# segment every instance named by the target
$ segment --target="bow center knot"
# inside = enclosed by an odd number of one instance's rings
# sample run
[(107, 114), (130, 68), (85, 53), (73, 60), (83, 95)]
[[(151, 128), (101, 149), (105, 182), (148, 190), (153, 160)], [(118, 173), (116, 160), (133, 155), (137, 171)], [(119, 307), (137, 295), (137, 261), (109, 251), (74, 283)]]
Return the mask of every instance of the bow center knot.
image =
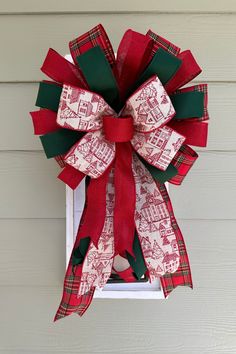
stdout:
[(110, 141), (113, 142), (126, 142), (130, 141), (133, 137), (134, 132), (133, 119), (131, 116), (121, 117), (118, 118), (114, 116), (104, 116), (103, 119), (103, 126), (105, 137), (105, 139)]

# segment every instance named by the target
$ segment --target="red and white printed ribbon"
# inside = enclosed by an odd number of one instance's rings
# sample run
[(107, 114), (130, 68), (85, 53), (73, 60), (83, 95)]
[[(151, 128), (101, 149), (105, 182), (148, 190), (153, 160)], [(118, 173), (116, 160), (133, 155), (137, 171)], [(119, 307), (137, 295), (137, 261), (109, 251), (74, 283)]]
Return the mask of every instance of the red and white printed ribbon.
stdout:
[(133, 154), (133, 161), (132, 165), (136, 190), (136, 199), (135, 220), (136, 228), (140, 241), (141, 246), (148, 271), (150, 280), (152, 281), (167, 273), (173, 273), (178, 269), (180, 257), (176, 237), (171, 224), (171, 219), (165, 202), (153, 178), (149, 172), (137, 157)]
[[(65, 157), (65, 162), (75, 168), (93, 178), (97, 178), (103, 174), (115, 158), (115, 142), (107, 141), (102, 131), (103, 122), (102, 117), (110, 116), (117, 117), (116, 113), (104, 100), (101, 96), (83, 89), (64, 84), (61, 96), (57, 118), (57, 122), (61, 127), (75, 130), (88, 132), (79, 142), (74, 145)], [(169, 127), (161, 127), (165, 124), (172, 118), (175, 112), (170, 100), (165, 90), (157, 76), (154, 76), (146, 82), (128, 99), (124, 108), (119, 115), (120, 118), (130, 116), (133, 118), (134, 133), (131, 143), (134, 149), (145, 159), (150, 163), (162, 170), (166, 170), (170, 162), (173, 158), (186, 138)]]

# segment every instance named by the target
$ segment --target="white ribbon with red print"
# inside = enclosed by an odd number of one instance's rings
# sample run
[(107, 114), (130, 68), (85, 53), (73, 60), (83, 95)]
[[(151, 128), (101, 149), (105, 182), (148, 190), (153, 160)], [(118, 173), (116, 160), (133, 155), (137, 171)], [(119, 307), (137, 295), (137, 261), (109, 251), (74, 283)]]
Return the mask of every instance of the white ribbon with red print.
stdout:
[(150, 281), (152, 281), (166, 273), (173, 273), (178, 269), (180, 257), (175, 233), (172, 227), (170, 215), (165, 202), (157, 186), (149, 172), (137, 157), (133, 153), (133, 163), (132, 165), (135, 182), (136, 192), (136, 203), (135, 220), (136, 228), (139, 238), (144, 258), (149, 274)]
[(103, 288), (107, 282), (110, 276), (114, 259), (114, 243), (113, 220), (114, 204), (115, 200), (114, 187), (114, 173), (113, 168), (109, 175), (107, 184), (106, 199), (106, 214), (103, 229), (100, 237), (98, 243), (97, 247), (91, 242), (86, 255), (82, 266), (82, 270), (81, 281), (79, 289), (78, 296), (82, 295), (89, 291), (92, 287)]
[[(113, 161), (115, 157), (115, 143), (107, 141), (104, 136), (102, 128), (102, 117), (109, 115), (117, 116), (114, 110), (99, 95), (80, 88), (64, 84), (61, 96), (57, 118), (57, 122), (61, 127), (75, 130), (88, 132), (81, 140), (72, 147), (65, 157), (65, 162), (77, 169), (93, 178), (97, 178), (103, 174)], [(166, 169), (185, 139), (184, 137), (169, 127), (163, 126), (174, 116), (175, 112), (169, 97), (157, 76), (154, 76), (147, 81), (128, 99), (123, 109), (119, 114), (120, 119), (128, 115), (133, 116), (134, 134), (131, 143), (134, 149), (145, 159), (154, 166), (162, 170)]]

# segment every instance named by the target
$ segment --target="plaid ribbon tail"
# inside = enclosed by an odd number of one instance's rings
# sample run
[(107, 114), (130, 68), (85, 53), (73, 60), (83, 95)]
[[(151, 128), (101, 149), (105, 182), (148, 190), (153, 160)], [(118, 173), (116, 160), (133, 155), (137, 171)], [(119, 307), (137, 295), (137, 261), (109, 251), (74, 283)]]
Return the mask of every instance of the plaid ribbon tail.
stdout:
[(73, 254), (75, 249), (77, 248), (80, 243), (80, 236), (81, 225), (83, 224), (86, 210), (86, 202), (82, 215), (79, 228), (78, 229), (77, 235), (71, 255), (69, 263), (64, 280), (62, 298), (59, 306), (54, 318), (54, 322), (67, 316), (71, 315), (73, 313), (77, 313), (80, 317), (84, 314), (90, 305), (92, 301), (94, 294), (95, 288), (91, 288), (88, 292), (80, 296), (78, 296), (79, 289), (81, 281), (82, 268), (82, 264), (77, 266), (73, 266), (72, 261)]
[(171, 224), (176, 236), (177, 243), (179, 250), (180, 257), (180, 261), (179, 266), (176, 272), (172, 273), (167, 273), (159, 278), (160, 279), (165, 298), (178, 286), (187, 286), (193, 289), (193, 286), (190, 266), (187, 252), (183, 236), (174, 216), (172, 205), (167, 191), (165, 185), (157, 183), (160, 192), (162, 196), (166, 203), (166, 205), (171, 216)]
[(81, 318), (90, 305), (92, 301), (95, 289), (96, 288), (93, 288), (89, 290), (89, 291), (78, 298), (78, 303), (76, 307), (72, 305), (69, 305), (68, 302), (63, 299), (62, 300), (54, 318), (54, 322), (67, 316), (73, 313), (77, 313)]

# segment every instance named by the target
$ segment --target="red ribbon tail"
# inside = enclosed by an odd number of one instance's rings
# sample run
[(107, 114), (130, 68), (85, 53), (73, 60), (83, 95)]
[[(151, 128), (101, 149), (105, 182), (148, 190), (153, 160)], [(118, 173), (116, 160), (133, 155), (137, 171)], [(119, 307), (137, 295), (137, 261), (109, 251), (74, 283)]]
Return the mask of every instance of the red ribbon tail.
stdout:
[(97, 248), (98, 241), (103, 229), (106, 213), (106, 188), (110, 171), (109, 167), (100, 178), (94, 179), (91, 178), (87, 191), (86, 208), (83, 223), (81, 226), (80, 233), (81, 238), (86, 237), (90, 237), (93, 243)]
[(134, 217), (135, 209), (135, 186), (133, 174), (132, 169), (132, 148), (130, 143), (116, 143), (116, 149), (115, 172), (114, 178), (115, 192), (114, 223), (115, 254), (119, 254), (121, 255), (126, 251), (133, 256), (133, 245), (135, 229)]

